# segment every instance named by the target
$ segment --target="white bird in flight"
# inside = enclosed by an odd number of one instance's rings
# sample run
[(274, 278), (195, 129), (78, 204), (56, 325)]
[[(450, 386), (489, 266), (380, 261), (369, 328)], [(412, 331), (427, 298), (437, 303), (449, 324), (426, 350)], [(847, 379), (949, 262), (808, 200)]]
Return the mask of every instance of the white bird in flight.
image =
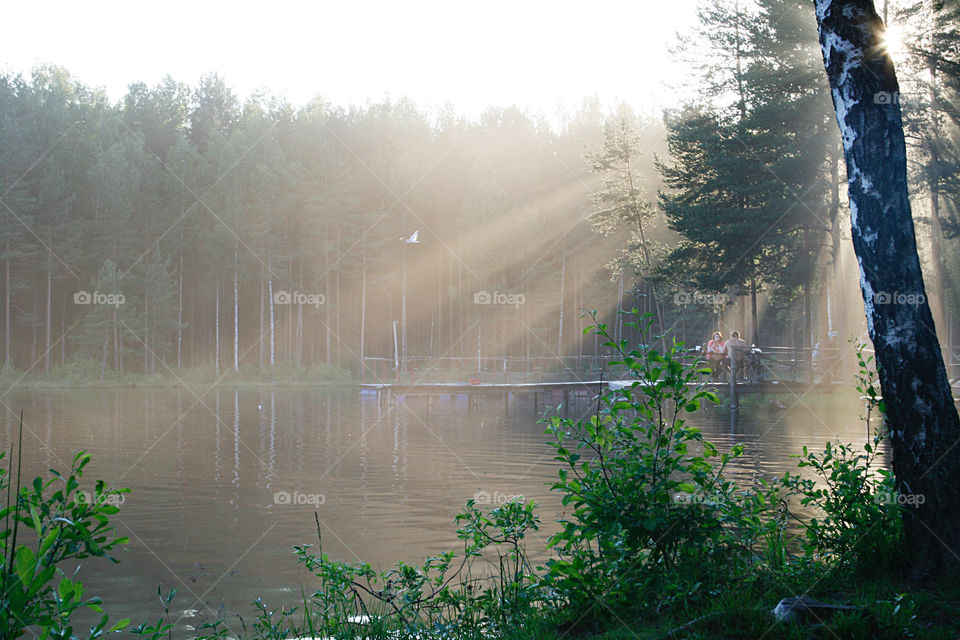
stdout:
[(420, 243), (418, 238), (419, 234), (419, 230), (417, 230), (408, 238), (401, 238), (405, 243), (409, 244), (416, 243)]

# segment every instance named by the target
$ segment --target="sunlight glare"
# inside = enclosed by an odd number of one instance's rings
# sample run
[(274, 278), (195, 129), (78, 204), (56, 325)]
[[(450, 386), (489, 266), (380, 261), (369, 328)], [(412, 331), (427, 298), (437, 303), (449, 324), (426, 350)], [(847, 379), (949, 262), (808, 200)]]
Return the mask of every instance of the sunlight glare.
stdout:
[(882, 40), (885, 50), (889, 53), (891, 57), (896, 58), (900, 57), (906, 51), (905, 38), (906, 34), (904, 28), (900, 25), (895, 23), (893, 24), (888, 24), (882, 36)]

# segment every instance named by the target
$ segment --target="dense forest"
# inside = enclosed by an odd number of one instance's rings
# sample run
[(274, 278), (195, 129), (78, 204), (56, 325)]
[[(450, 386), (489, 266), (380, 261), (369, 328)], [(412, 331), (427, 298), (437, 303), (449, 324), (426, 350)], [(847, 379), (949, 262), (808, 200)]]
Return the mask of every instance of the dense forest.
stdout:
[[(3, 366), (43, 373), (65, 366), (85, 366), (100, 373), (155, 373), (171, 368), (208, 367), (218, 372), (287, 368), (359, 372), (362, 358), (394, 359), (395, 347), (409, 357), (473, 359), (509, 355), (530, 361), (597, 354), (596, 340), (582, 338), (581, 308), (599, 308), (608, 319), (616, 309), (637, 306), (656, 315), (662, 327), (698, 343), (713, 326), (747, 329), (754, 342), (812, 345), (826, 329), (859, 334), (859, 317), (844, 318), (837, 301), (857, 276), (838, 269), (846, 229), (843, 163), (819, 51), (813, 8), (806, 3), (763, 0), (704, 4), (698, 37), (679, 40), (676, 53), (704, 71), (685, 80), (700, 98), (654, 117), (590, 100), (553, 122), (515, 107), (489, 109), (476, 121), (395, 98), (344, 108), (318, 98), (301, 107), (269, 95), (236, 96), (223, 77), (211, 73), (192, 86), (168, 78), (153, 87), (137, 82), (116, 102), (55, 66), (40, 66), (28, 75), (0, 76), (0, 252)], [(903, 64), (918, 70), (903, 101), (908, 127), (918, 227), (935, 282), (952, 283), (960, 258), (942, 244), (955, 236), (960, 75), (956, 16), (939, 4), (919, 3), (891, 16), (908, 34)], [(938, 320), (950, 311), (933, 305)]]

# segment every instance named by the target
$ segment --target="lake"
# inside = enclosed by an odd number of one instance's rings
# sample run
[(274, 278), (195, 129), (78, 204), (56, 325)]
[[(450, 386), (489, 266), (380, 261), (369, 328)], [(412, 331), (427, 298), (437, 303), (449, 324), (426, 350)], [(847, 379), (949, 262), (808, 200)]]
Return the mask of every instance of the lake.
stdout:
[[(473, 410), (464, 396), (436, 398), (429, 406), (423, 397), (383, 404), (353, 388), (336, 390), (221, 389), (209, 390), (97, 390), (13, 391), (4, 396), (0, 432), (5, 450), (16, 436), (17, 412), (24, 409), (24, 482), (50, 468), (67, 470), (74, 450), (85, 449), (93, 456), (81, 487), (89, 491), (98, 477), (115, 487), (131, 487), (112, 522), (131, 542), (115, 566), (102, 559), (88, 559), (80, 572), (89, 594), (102, 596), (111, 619), (156, 620), (162, 612), (155, 589), (179, 588), (172, 615), (180, 637), (201, 619), (221, 612), (234, 626), (237, 613), (251, 619), (253, 598), (261, 597), (272, 606), (298, 602), (300, 587), (312, 591), (311, 575), (298, 567), (292, 545), (318, 542), (314, 511), (319, 515), (324, 550), (336, 559), (366, 561), (385, 568), (399, 560), (414, 563), (437, 552), (458, 548), (453, 518), (468, 498), (494, 504), (520, 494), (539, 502), (544, 534), (529, 540), (530, 549), (542, 546), (561, 503), (547, 488), (557, 469), (529, 396), (505, 405), (503, 398), (486, 398)], [(771, 396), (750, 398), (738, 412), (713, 406), (689, 417), (722, 451), (741, 441), (747, 449), (732, 471), (741, 480), (759, 472), (769, 477), (795, 467), (790, 455), (834, 438), (863, 443), (862, 407), (854, 391), (824, 395), (776, 396), (786, 409), (775, 406)], [(574, 415), (588, 412), (591, 406), (583, 400), (569, 409)], [(560, 404), (560, 396), (542, 399), (540, 407)]]

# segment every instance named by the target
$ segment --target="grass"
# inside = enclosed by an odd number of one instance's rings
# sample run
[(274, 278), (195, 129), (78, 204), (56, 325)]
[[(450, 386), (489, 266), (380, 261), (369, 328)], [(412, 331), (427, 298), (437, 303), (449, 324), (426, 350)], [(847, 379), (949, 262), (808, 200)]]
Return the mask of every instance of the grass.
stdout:
[[(954, 640), (960, 636), (960, 583), (945, 578), (924, 588), (912, 589), (904, 583), (885, 578), (858, 581), (848, 576), (810, 575), (792, 586), (784, 576), (757, 575), (751, 582), (707, 597), (701, 606), (678, 605), (653, 619), (625, 619), (623, 612), (609, 612), (609, 625), (603, 629), (560, 628), (555, 621), (545, 618), (533, 621), (529, 627), (503, 637), (513, 640), (658, 640), (666, 638), (682, 640), (758, 640), (762, 638), (800, 640), (900, 640), (904, 638), (917, 638), (923, 640)], [(771, 612), (781, 598), (802, 595), (829, 603), (848, 604), (860, 607), (857, 611), (838, 614), (820, 625), (776, 622)]]

